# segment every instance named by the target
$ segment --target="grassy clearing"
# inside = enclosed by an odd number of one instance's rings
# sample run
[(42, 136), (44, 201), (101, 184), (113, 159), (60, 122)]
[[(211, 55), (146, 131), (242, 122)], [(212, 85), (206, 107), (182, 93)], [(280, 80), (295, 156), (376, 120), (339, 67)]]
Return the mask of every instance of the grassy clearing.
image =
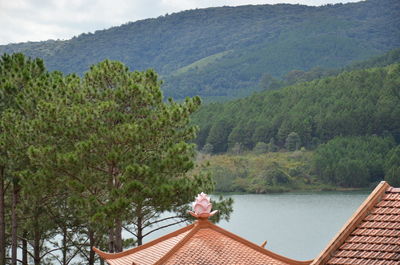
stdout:
[(210, 64), (213, 63), (224, 56), (231, 52), (231, 50), (227, 50), (229, 51), (226, 51), (211, 55), (194, 62), (193, 63), (178, 69), (171, 75), (175, 76), (183, 74), (193, 69), (194, 70), (200, 70)]
[(297, 151), (293, 152), (281, 152), (261, 154), (259, 155), (249, 153), (241, 155), (231, 155), (227, 154), (219, 155), (199, 155), (198, 160), (202, 166), (196, 170), (211, 174), (214, 178), (217, 192), (239, 192), (262, 193), (267, 193), (310, 190), (336, 190), (335, 186), (324, 184), (313, 174), (313, 168), (312, 164), (313, 152), (309, 151)]

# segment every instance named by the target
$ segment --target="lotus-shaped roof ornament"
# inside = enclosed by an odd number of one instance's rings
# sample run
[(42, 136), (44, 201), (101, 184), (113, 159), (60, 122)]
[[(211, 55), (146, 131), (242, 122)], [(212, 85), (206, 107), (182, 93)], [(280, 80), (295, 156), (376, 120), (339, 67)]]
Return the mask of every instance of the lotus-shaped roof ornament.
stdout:
[(202, 192), (203, 193), (198, 194), (198, 195), (192, 205), (193, 211), (189, 211), (189, 213), (193, 216), (197, 218), (204, 219), (206, 219), (214, 215), (217, 211), (217, 210), (211, 212), (212, 206), (210, 199), (206, 194)]

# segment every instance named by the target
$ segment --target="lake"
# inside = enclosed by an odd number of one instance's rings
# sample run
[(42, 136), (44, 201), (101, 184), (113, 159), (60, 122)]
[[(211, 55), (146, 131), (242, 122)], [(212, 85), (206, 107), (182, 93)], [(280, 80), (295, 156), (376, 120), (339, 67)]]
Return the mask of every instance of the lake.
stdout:
[[(266, 248), (287, 257), (299, 260), (307, 260), (315, 258), (325, 247), (371, 192), (367, 191), (352, 191), (350, 192), (314, 192), (271, 194), (254, 195), (256, 194), (228, 195), (234, 199), (234, 211), (229, 222), (223, 221), (217, 224), (223, 228), (259, 245), (267, 240)], [(155, 233), (145, 240), (145, 242), (176, 230), (178, 226)]]

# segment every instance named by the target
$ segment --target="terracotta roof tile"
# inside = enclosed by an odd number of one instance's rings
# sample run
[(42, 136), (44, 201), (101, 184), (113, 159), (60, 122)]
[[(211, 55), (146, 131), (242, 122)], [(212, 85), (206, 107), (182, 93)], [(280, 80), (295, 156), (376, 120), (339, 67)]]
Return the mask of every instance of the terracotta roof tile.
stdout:
[(204, 264), (222, 265), (225, 264), (241, 264), (264, 265), (285, 265), (289, 263), (267, 255), (261, 251), (255, 249), (243, 243), (212, 229), (200, 229), (195, 235), (190, 238), (186, 244), (171, 256), (164, 264), (169, 265)]
[(94, 250), (111, 265), (148, 265), (152, 264), (157, 265), (163, 264), (164, 265), (220, 265), (224, 264), (241, 265), (308, 265), (313, 261), (297, 261), (281, 256), (252, 243), (213, 224), (207, 220), (202, 219), (193, 224), (153, 241), (136, 248), (128, 250), (124, 252), (112, 254), (103, 252), (97, 249)]
[(120, 255), (113, 258), (108, 258), (107, 261), (109, 265), (125, 265), (129, 264), (130, 265), (134, 264), (143, 265), (150, 265), (155, 263), (163, 256), (169, 251), (183, 238), (189, 233), (189, 230), (170, 237), (155, 244), (144, 248), (139, 251), (132, 252), (122, 256)]
[(387, 183), (383, 182), (374, 191), (345, 226), (335, 239), (330, 244), (318, 258), (314, 260), (313, 265), (324, 265), (322, 264), (337, 265), (363, 264), (370, 265), (400, 265), (400, 189), (391, 187)]
[(390, 187), (388, 189), (389, 192), (394, 193), (400, 193), (400, 188)]

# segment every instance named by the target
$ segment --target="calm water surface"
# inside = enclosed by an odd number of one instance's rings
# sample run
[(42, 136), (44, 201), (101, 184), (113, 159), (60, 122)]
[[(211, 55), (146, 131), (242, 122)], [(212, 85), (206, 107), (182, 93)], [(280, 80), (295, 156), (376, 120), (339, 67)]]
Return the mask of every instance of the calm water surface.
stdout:
[(259, 245), (267, 239), (266, 248), (275, 252), (294, 259), (303, 260), (313, 259), (325, 248), (328, 243), (336, 234), (348, 219), (367, 197), (370, 192), (338, 192), (302, 193), (291, 193), (268, 195), (235, 195), (231, 196), (234, 200), (234, 211), (229, 222), (220, 222), (220, 226)]
[[(371, 192), (352, 192), (325, 192), (291, 193), (260, 195), (247, 194), (241, 195), (228, 195), (234, 199), (234, 211), (229, 222), (224, 221), (217, 224), (221, 227), (259, 245), (267, 240), (266, 248), (277, 253), (293, 259), (302, 260), (307, 260), (315, 258), (325, 247)], [(178, 229), (175, 225), (174, 227), (152, 235), (146, 241), (153, 239)]]

